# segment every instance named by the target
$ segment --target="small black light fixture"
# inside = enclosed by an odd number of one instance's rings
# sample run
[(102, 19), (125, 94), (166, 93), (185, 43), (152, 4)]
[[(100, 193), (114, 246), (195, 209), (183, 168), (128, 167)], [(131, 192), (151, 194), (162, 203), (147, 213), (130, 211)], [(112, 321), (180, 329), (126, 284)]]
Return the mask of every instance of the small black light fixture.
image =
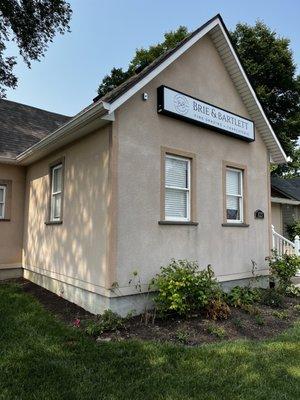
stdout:
[(259, 209), (254, 212), (254, 217), (257, 219), (264, 219), (264, 212), (261, 210)]

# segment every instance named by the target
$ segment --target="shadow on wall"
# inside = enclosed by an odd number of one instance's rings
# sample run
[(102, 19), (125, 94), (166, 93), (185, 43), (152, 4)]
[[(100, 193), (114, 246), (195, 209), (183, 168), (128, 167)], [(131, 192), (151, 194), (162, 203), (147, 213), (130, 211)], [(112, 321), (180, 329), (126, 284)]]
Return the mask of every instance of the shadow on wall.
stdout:
[[(66, 277), (70, 277), (86, 282), (101, 286), (105, 285), (107, 262), (107, 240), (108, 232), (111, 228), (108, 216), (108, 209), (111, 199), (108, 188), (108, 166), (109, 162), (108, 135), (98, 133), (86, 138), (84, 142), (79, 142), (53, 158), (39, 162), (28, 169), (25, 214), (24, 253), (24, 264), (30, 267), (40, 268), (57, 273), (62, 280)], [(48, 219), (49, 195), (49, 163), (65, 155), (63, 219), (63, 225), (44, 225)]]

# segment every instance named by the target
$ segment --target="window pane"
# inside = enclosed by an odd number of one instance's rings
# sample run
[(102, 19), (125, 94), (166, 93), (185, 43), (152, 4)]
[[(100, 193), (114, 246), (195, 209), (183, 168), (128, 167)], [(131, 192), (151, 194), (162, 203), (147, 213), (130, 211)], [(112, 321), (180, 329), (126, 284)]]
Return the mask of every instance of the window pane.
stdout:
[(239, 171), (227, 170), (226, 173), (226, 192), (227, 194), (236, 195), (241, 195), (241, 172)]
[(186, 218), (188, 217), (187, 213), (188, 197), (188, 192), (182, 190), (170, 189), (166, 189), (165, 196), (165, 214), (166, 218)]
[(62, 188), (62, 168), (60, 167), (61, 168), (53, 169), (53, 193), (60, 192)]
[(227, 219), (232, 220), (240, 220), (240, 205), (241, 201), (239, 197), (231, 196), (227, 196), (226, 209), (227, 207)]
[(0, 203), (0, 218), (3, 218), (4, 216), (4, 204), (2, 203)]
[(53, 218), (55, 219), (59, 219), (61, 216), (61, 194), (58, 194), (53, 196)]
[(188, 186), (188, 160), (184, 160), (176, 159), (170, 157), (166, 157), (165, 170), (165, 181), (166, 186), (173, 186), (183, 188), (187, 188)]
[(4, 201), (4, 189), (2, 188), (0, 188), (0, 203), (3, 203)]

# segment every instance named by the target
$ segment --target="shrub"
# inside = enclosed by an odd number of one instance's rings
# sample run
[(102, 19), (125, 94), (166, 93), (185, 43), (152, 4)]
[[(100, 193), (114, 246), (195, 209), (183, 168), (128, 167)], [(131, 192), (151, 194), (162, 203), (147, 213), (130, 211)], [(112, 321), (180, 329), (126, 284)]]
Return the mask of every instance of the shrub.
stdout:
[(265, 322), (262, 316), (260, 315), (255, 315), (255, 321), (257, 325), (261, 326), (265, 325)]
[(274, 289), (263, 289), (261, 292), (261, 296), (260, 303), (267, 306), (275, 308), (278, 308), (283, 306), (284, 297), (279, 292)]
[(257, 316), (261, 314), (261, 312), (259, 308), (251, 304), (246, 304), (241, 306), (241, 309), (248, 314), (253, 316)]
[(278, 280), (278, 286), (280, 291), (285, 292), (287, 288), (292, 284), (291, 280), (296, 274), (300, 266), (300, 257), (296, 255), (292, 255), (284, 254), (281, 256), (278, 255), (276, 251), (272, 251), (272, 256), (267, 258), (269, 262), (270, 273), (272, 277)]
[(292, 284), (290, 286), (286, 287), (285, 294), (290, 297), (300, 297), (300, 288)]
[(296, 235), (300, 236), (300, 221), (294, 221), (294, 222), (286, 227), (288, 235), (291, 240), (294, 240)]
[(246, 305), (250, 305), (260, 300), (260, 292), (259, 290), (254, 288), (246, 287), (235, 286), (230, 292), (227, 296), (227, 300), (230, 305), (234, 307), (240, 307)]
[(227, 337), (227, 333), (225, 329), (223, 327), (219, 327), (216, 325), (212, 323), (208, 324), (207, 323), (206, 329), (208, 333), (213, 335), (220, 339)]
[(219, 290), (219, 285), (214, 277), (214, 273), (210, 265), (204, 270), (199, 270), (198, 263), (185, 260), (175, 260), (173, 259), (169, 265), (161, 268), (161, 272), (154, 277), (154, 286), (157, 288), (158, 292), (154, 299), (159, 312), (164, 314), (174, 312), (182, 315), (186, 315), (192, 312), (203, 309), (216, 295)]
[(190, 335), (188, 331), (182, 330), (178, 329), (175, 335), (176, 340), (179, 342), (183, 344), (187, 344), (188, 342), (189, 337)]
[(295, 306), (294, 304), (294, 310), (298, 312), (300, 312), (300, 304), (296, 304)]
[(207, 317), (213, 320), (222, 319), (227, 319), (231, 314), (230, 308), (229, 307), (226, 303), (225, 301), (220, 298), (218, 298), (210, 301), (206, 309)]
[(125, 318), (123, 318), (110, 310), (105, 310), (103, 314), (99, 316), (96, 317), (96, 320), (89, 322), (86, 328), (86, 332), (90, 335), (92, 336), (96, 336), (100, 335), (105, 332), (110, 331), (114, 331), (123, 327), (124, 327)]
[(289, 315), (288, 311), (274, 311), (273, 310), (272, 315), (275, 317), (282, 320), (284, 319), (288, 319)]

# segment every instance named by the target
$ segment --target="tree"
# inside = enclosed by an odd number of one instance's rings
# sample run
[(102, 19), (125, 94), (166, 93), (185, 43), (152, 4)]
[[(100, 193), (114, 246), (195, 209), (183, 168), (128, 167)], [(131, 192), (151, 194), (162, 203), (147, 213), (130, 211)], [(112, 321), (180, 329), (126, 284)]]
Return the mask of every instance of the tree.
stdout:
[(297, 138), (300, 133), (300, 77), (296, 75), (296, 65), (293, 60), (293, 55), (289, 46), (291, 42), (286, 38), (278, 37), (275, 32), (270, 29), (263, 22), (258, 21), (253, 27), (246, 24), (237, 24), (235, 31), (231, 33), (232, 39), (236, 47), (245, 69), (257, 93), (259, 99), (287, 155), (293, 159), (290, 165), (277, 167), (274, 172), (277, 174), (288, 172), (294, 176), (299, 174), (299, 170), (295, 167), (300, 164), (299, 153), (296, 149)]
[(5, 92), (6, 88), (15, 88), (17, 85), (17, 77), (13, 74), (13, 69), (16, 64), (16, 57), (6, 55), (7, 45), (9, 41), (15, 42), (24, 61), (30, 69), (32, 60), (40, 61), (47, 49), (49, 42), (52, 42), (54, 37), (57, 33), (62, 34), (69, 30), (69, 23), (72, 12), (69, 3), (63, 0), (0, 0), (0, 97), (5, 97)]
[(101, 97), (110, 91), (118, 86), (130, 77), (136, 74), (136, 72), (142, 70), (157, 58), (169, 50), (173, 48), (188, 35), (188, 31), (186, 27), (181, 26), (175, 31), (171, 31), (164, 34), (164, 41), (155, 45), (150, 46), (148, 49), (140, 48), (142, 49), (137, 49), (134, 57), (130, 62), (127, 70), (125, 71), (121, 68), (113, 68), (110, 74), (105, 76), (102, 81), (98, 89), (98, 95)]

